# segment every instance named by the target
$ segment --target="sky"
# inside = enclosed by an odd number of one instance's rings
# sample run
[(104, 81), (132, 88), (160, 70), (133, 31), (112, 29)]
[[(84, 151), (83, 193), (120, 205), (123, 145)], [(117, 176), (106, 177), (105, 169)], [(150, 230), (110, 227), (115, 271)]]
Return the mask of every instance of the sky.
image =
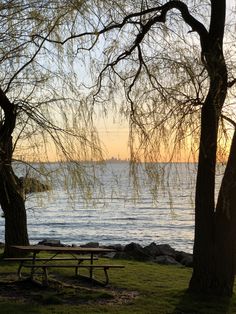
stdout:
[(128, 143), (128, 128), (125, 127), (125, 125), (119, 125), (114, 124), (109, 131), (104, 128), (99, 130), (100, 137), (105, 149), (105, 156), (104, 154), (105, 159), (109, 159), (113, 158), (117, 159), (121, 159), (123, 160), (128, 158), (129, 156)]
[[(107, 118), (99, 119), (101, 120), (96, 121), (96, 126), (98, 130), (103, 148), (104, 148), (104, 158), (107, 159), (113, 158), (120, 159), (128, 159), (129, 157), (128, 139), (129, 133), (128, 122), (123, 120), (123, 121), (118, 120), (118, 117), (115, 121), (112, 114), (109, 114)], [(235, 0), (227, 0), (228, 7), (232, 7), (235, 6)], [(189, 154), (186, 153), (186, 157), (182, 161), (188, 160)], [(53, 150), (49, 159), (53, 159), (54, 154)]]
[[(105, 158), (109, 159), (110, 158), (125, 159), (129, 159), (128, 138), (129, 130), (128, 126), (128, 122), (114, 121), (112, 116), (108, 116), (108, 118), (102, 121), (98, 121), (96, 123), (102, 143), (105, 149)], [(232, 8), (236, 6), (235, 0), (227, 0), (227, 4), (228, 8)], [(186, 155), (184, 159), (189, 160), (189, 154), (186, 153)]]

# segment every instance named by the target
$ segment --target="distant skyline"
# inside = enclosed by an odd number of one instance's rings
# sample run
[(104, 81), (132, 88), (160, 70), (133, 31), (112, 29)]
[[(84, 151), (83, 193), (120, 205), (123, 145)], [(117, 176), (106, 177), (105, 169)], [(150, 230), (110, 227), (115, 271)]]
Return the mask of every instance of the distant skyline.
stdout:
[(129, 157), (128, 140), (128, 129), (123, 128), (119, 129), (117, 128), (113, 128), (115, 129), (105, 130), (106, 129), (99, 130), (99, 136), (100, 134), (102, 144), (105, 148), (104, 157), (109, 159), (113, 157), (115, 158), (122, 159), (126, 159)]
[[(95, 126), (97, 127), (101, 142), (102, 146), (104, 149), (104, 159), (108, 159), (115, 158), (119, 159), (126, 160), (130, 158), (129, 148), (128, 146), (129, 128), (128, 121), (119, 121), (119, 119), (114, 120), (113, 114), (109, 113), (107, 119), (101, 118), (95, 122)], [(178, 159), (178, 155), (173, 157), (173, 161), (195, 161), (191, 155), (190, 147), (187, 147), (185, 151), (183, 150), (181, 159)], [(47, 153), (50, 161), (54, 161), (56, 158), (56, 154), (53, 148), (49, 148)], [(236, 4), (236, 0), (227, 0), (227, 8), (235, 8)], [(170, 159), (166, 156), (161, 161), (167, 161)], [(42, 159), (45, 158), (44, 152), (42, 152)], [(19, 152), (19, 156), (22, 154)], [(33, 153), (32, 156), (33, 159)]]

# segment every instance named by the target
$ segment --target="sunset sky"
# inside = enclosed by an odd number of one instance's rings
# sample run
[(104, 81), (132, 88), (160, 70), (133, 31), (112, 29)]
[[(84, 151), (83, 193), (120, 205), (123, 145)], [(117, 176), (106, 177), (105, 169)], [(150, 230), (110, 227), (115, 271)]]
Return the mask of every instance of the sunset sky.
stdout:
[[(122, 121), (124, 122), (113, 121), (112, 115), (105, 120), (97, 122), (97, 125), (101, 139), (102, 143), (106, 146), (105, 158), (110, 158), (114, 157), (116, 158), (125, 159), (129, 158), (128, 141), (128, 133), (129, 131), (128, 126), (128, 122)], [(183, 157), (184, 161), (192, 159), (190, 151), (186, 151), (186, 153), (182, 152), (185, 157)], [(227, 6), (231, 9), (235, 7), (235, 0), (227, 0)]]
[(110, 115), (107, 119), (103, 119), (96, 122), (96, 126), (97, 126), (101, 141), (105, 149), (105, 158), (113, 158), (111, 157), (122, 159), (126, 159), (129, 157), (128, 144), (128, 133), (129, 131), (128, 126), (128, 122), (116, 120), (113, 119), (112, 115)]
[[(114, 114), (110, 113), (106, 118), (100, 118), (95, 121), (96, 126), (101, 140), (102, 146), (104, 149), (104, 158), (107, 159), (113, 158), (122, 159), (129, 159), (128, 139), (129, 133), (128, 121), (123, 120), (121, 121), (117, 116), (114, 120)], [(182, 151), (182, 161), (186, 161), (189, 160), (191, 154), (190, 149), (191, 144), (186, 150), (186, 152)], [(55, 160), (55, 153), (52, 148), (48, 153), (50, 161)], [(228, 7), (233, 7), (235, 4), (235, 0), (228, 0), (227, 3)], [(84, 69), (79, 68), (79, 74)], [(176, 159), (174, 156), (173, 160), (175, 161)]]

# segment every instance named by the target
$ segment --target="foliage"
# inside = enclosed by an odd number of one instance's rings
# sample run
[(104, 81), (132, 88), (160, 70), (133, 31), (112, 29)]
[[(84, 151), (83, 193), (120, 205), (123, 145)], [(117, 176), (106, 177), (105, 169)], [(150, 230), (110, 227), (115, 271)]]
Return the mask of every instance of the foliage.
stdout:
[[(1, 75), (0, 80), (1, 88), (17, 108), (17, 120), (14, 135), (15, 158), (31, 161), (47, 161), (47, 159), (71, 160), (100, 159), (101, 155), (98, 138), (96, 136), (96, 131), (93, 125), (91, 111), (82, 92), (78, 78), (72, 68), (72, 56), (65, 51), (59, 59), (59, 52), (51, 51), (45, 41), (52, 32), (57, 36), (61, 26), (74, 16), (81, 5), (82, 1), (72, 1), (71, 6), (65, 1), (4, 1), (1, 5), (1, 46), (0, 57)], [(38, 31), (45, 39), (37, 39), (34, 35)]]
[[(130, 155), (132, 161), (159, 161), (163, 151), (166, 160), (169, 152), (169, 143), (180, 151), (188, 138), (192, 138), (194, 142), (189, 145), (194, 150), (199, 149), (198, 159), (199, 163), (196, 185), (195, 214), (194, 271), (190, 283), (190, 289), (195, 292), (202, 291), (223, 295), (232, 295), (235, 270), (235, 231), (236, 218), (235, 207), (236, 201), (234, 179), (236, 172), (236, 161), (234, 157), (236, 149), (236, 130), (232, 140), (226, 169), (216, 204), (215, 206), (215, 183), (217, 152), (222, 152), (221, 143), (226, 141), (219, 135), (228, 136), (227, 127), (219, 127), (223, 119), (235, 126), (232, 113), (230, 117), (225, 115), (224, 108), (229, 108), (228, 89), (234, 88), (236, 82), (233, 63), (226, 59), (228, 45), (223, 43), (230, 37), (225, 36), (226, 13), (226, 0), (205, 2), (195, 1), (171, 1), (141, 1), (134, 12), (130, 2), (125, 2), (122, 7), (115, 1), (98, 6), (88, 6), (86, 13), (88, 17), (81, 29), (80, 18), (76, 19), (77, 34), (71, 31), (71, 25), (65, 28), (64, 39), (58, 40), (53, 34), (46, 39), (48, 43), (56, 47), (57, 45), (66, 47), (68, 43), (75, 42), (77, 46), (75, 53), (81, 50), (94, 51), (93, 59), (98, 53), (94, 47), (102, 48), (102, 55), (95, 88), (91, 96), (91, 104), (102, 103), (102, 107), (113, 102), (121, 104), (120, 94), (116, 92), (123, 88), (124, 105), (119, 106), (121, 112), (129, 118), (130, 132)], [(223, 258), (218, 252), (224, 248)], [(37, 38), (44, 40), (44, 37), (38, 33)], [(194, 144), (197, 138), (197, 149)]]
[[(113, 104), (122, 115), (129, 119), (130, 127), (130, 155), (132, 161), (155, 161), (172, 158), (173, 150), (173, 142), (175, 153), (185, 143), (195, 156), (196, 145), (189, 145), (190, 138), (194, 144), (199, 134), (199, 110), (203, 102), (208, 84), (207, 75), (202, 64), (198, 36), (182, 23), (182, 18), (178, 12), (170, 11), (165, 23), (158, 23), (158, 2), (156, 8), (148, 1), (141, 1), (134, 14), (132, 2), (103, 1), (98, 4), (94, 1), (87, 1), (87, 10), (82, 17), (79, 13), (73, 24), (64, 28), (60, 40), (52, 32), (47, 41), (57, 47), (61, 43), (66, 51), (68, 44), (72, 50), (77, 61), (81, 60), (81, 52), (87, 51), (91, 58), (92, 78), (97, 81), (97, 85), (91, 96), (91, 103), (102, 104), (101, 111), (110, 111)], [(206, 4), (195, 1), (191, 6), (191, 11), (201, 19), (207, 20)], [(80, 23), (83, 17), (85, 23)]]
[[(81, 15), (83, 14), (82, 1), (49, 1), (45, 0), (39, 1), (19, 1), (3, 0), (0, 6), (1, 17), (0, 26), (0, 38), (1, 42), (0, 57), (1, 72), (0, 77), (0, 87), (2, 92), (14, 106), (16, 113), (16, 120), (13, 132), (13, 142), (14, 160), (20, 163), (35, 163), (42, 162), (41, 166), (31, 167), (42, 175), (49, 177), (50, 173), (43, 169), (44, 162), (57, 160), (59, 162), (70, 161), (68, 171), (74, 174), (74, 185), (79, 186), (86, 198), (92, 185), (96, 184), (94, 176), (86, 175), (86, 171), (79, 161), (90, 160), (102, 160), (102, 150), (95, 126), (93, 124), (93, 107), (89, 105), (78, 74), (74, 70), (74, 60), (69, 45), (65, 50), (60, 48), (51, 50), (46, 40), (52, 32), (57, 39), (62, 31), (76, 16), (79, 10)], [(6, 120), (6, 114), (1, 105), (0, 112), (0, 120), (2, 126)], [(43, 40), (34, 36), (38, 31), (43, 37)], [(25, 172), (29, 172), (29, 165), (25, 167)]]

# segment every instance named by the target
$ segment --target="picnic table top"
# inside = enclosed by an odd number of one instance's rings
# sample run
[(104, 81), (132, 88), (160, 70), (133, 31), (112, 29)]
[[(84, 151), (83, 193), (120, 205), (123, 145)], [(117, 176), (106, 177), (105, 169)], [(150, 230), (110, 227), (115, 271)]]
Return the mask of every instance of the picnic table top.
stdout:
[(92, 254), (107, 253), (116, 251), (114, 249), (102, 248), (97, 248), (79, 247), (67, 247), (55, 246), (37, 245), (33, 245), (21, 246), (15, 245), (17, 246), (11, 246), (14, 248), (23, 251), (31, 252), (35, 253), (39, 253), (41, 251), (50, 252), (79, 254)]

